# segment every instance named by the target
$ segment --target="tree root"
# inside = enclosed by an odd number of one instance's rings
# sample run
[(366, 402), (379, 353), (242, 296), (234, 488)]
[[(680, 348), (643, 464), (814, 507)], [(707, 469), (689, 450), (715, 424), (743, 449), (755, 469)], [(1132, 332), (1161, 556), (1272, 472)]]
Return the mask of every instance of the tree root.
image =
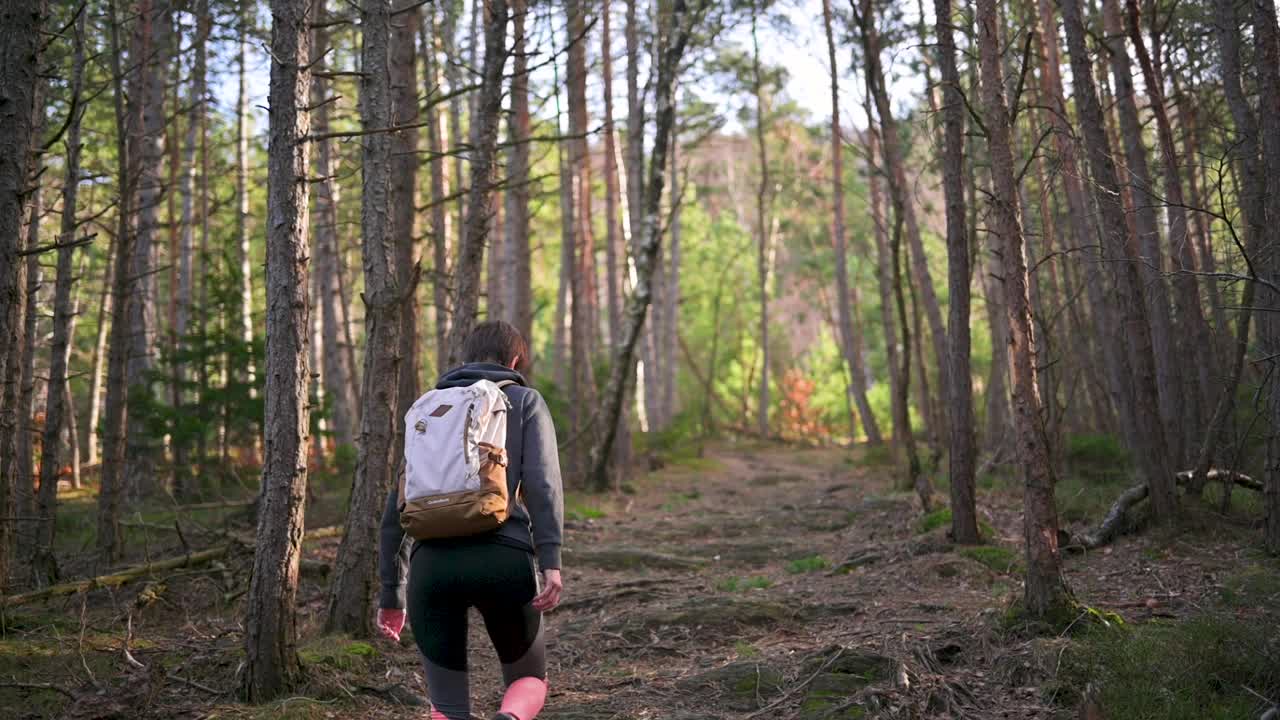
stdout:
[[(1146, 483), (1132, 487), (1120, 494), (1096, 529), (1072, 536), (1062, 546), (1067, 549), (1086, 550), (1095, 549), (1109, 544), (1122, 533), (1128, 511), (1147, 497), (1150, 491)], [(1208, 472), (1208, 481), (1229, 482), (1254, 491), (1262, 492), (1264, 488), (1263, 483), (1247, 475), (1220, 469), (1213, 469)], [(1180, 484), (1189, 484), (1193, 477), (1193, 471), (1185, 471), (1175, 474), (1176, 482)]]

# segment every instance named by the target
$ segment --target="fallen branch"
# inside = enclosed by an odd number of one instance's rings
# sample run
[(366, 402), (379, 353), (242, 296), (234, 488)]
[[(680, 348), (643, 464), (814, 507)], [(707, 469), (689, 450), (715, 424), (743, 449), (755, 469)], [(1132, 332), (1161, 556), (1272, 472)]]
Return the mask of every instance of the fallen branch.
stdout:
[(68, 689), (53, 684), (45, 683), (39, 683), (0, 681), (0, 688), (28, 690), (49, 691), (58, 693), (72, 699), (75, 698), (74, 694)]
[[(220, 559), (237, 543), (227, 543), (206, 550), (159, 561), (129, 567), (113, 573), (51, 586), (43, 589), (15, 595), (0, 597), (0, 608), (9, 608), (55, 597), (68, 596), (108, 587), (117, 587), (159, 572), (200, 565)], [(344, 532), (342, 526), (330, 526), (307, 532), (303, 537), (304, 541), (336, 537)], [(252, 547), (252, 542), (243, 542), (244, 547)]]
[[(1123, 492), (1115, 501), (1100, 524), (1095, 530), (1072, 537), (1066, 547), (1089, 550), (1095, 549), (1109, 544), (1120, 534), (1124, 526), (1128, 511), (1147, 497), (1149, 493), (1149, 487), (1145, 483), (1133, 487)], [(1244, 474), (1218, 469), (1211, 469), (1206, 476), (1210, 481), (1231, 482), (1242, 487), (1259, 492), (1264, 490), (1263, 483)], [(1194, 471), (1184, 471), (1175, 474), (1176, 482), (1184, 484), (1191, 482)]]

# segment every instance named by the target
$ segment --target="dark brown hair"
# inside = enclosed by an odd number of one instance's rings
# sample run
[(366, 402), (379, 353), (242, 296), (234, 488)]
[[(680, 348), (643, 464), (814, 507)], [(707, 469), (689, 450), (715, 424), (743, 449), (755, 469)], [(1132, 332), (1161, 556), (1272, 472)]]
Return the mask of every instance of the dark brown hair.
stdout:
[(485, 321), (474, 328), (465, 341), (462, 354), (464, 362), (489, 362), (505, 365), (518, 356), (516, 370), (523, 372), (527, 366), (529, 358), (529, 347), (527, 341), (517, 328), (504, 321)]

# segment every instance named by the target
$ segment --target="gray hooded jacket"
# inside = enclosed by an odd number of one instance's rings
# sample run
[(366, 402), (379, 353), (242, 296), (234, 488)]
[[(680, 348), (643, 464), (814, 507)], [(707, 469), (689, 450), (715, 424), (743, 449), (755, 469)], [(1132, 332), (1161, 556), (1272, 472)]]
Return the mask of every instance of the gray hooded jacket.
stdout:
[[(503, 387), (512, 405), (508, 421), (507, 449), (509, 460), (507, 482), (512, 501), (508, 520), (495, 531), (477, 536), (426, 541), (416, 540), (410, 544), (399, 522), (398, 482), (388, 495), (380, 530), (379, 570), (381, 583), (380, 608), (405, 609), (405, 579), (412, 552), (424, 544), (447, 546), (492, 542), (511, 546), (536, 554), (540, 569), (559, 569), (563, 527), (563, 494), (555, 429), (550, 412), (540, 393), (529, 387), (522, 375), (501, 365), (489, 363), (469, 363), (446, 373), (437, 383), (437, 388), (467, 386), (483, 379), (498, 382), (509, 380), (516, 384)], [(518, 487), (523, 500), (517, 497)]]

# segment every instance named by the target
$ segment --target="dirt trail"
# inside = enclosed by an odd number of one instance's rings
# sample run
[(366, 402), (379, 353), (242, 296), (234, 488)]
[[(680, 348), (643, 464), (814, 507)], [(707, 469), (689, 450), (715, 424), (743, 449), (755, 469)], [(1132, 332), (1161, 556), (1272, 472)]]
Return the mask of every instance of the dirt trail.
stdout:
[[(980, 520), (995, 542), (979, 548), (954, 549), (919, 511), (912, 494), (894, 491), (892, 469), (871, 463), (865, 451), (709, 446), (705, 455), (635, 479), (631, 492), (599, 497), (570, 497), (564, 558), (567, 598), (548, 618), (551, 696), (543, 717), (551, 720), (770, 718), (829, 720), (844, 718), (1047, 718), (1063, 710), (1054, 678), (1065, 641), (1055, 638), (1022, 639), (1001, 631), (1005, 609), (1021, 589), (1020, 494), (1014, 489), (982, 490), (978, 497)], [(181, 572), (113, 593), (95, 591), (82, 614), (78, 597), (10, 616), (0, 646), (0, 708), (17, 708), (20, 718), (423, 718), (423, 681), (412, 641), (367, 643), (320, 637), (326, 587), (323, 575), (305, 575), (299, 592), (301, 648), (310, 682), (293, 697), (255, 708), (235, 703), (234, 678), (243, 648), (240, 600), (251, 558), (245, 552), (220, 566)], [(1192, 537), (1126, 537), (1106, 551), (1068, 558), (1068, 580), (1082, 600), (1138, 620), (1189, 615), (1222, 585), (1223, 562), (1253, 541), (1250, 528), (1241, 535), (1202, 533)], [(476, 615), (471, 627), (476, 713), (492, 712), (501, 694), (498, 666)], [(334, 557), (336, 539), (306, 544), (308, 567), (322, 567)], [(145, 671), (121, 660), (126, 615), (132, 622), (131, 652)], [(4, 687), (8, 680), (57, 688)]]

